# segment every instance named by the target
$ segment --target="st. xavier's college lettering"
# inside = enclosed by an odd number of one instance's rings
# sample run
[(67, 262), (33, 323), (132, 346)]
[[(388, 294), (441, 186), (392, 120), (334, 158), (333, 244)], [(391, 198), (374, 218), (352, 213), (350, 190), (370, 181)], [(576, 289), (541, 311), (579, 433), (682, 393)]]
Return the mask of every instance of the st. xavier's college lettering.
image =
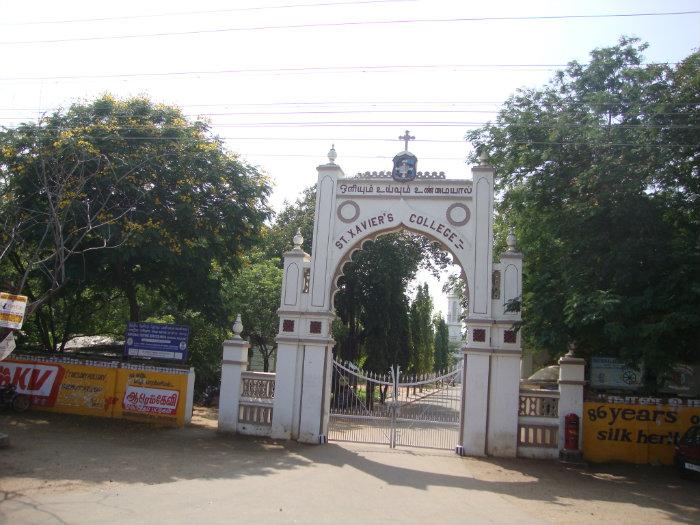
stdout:
[[(384, 212), (370, 218), (361, 220), (354, 223), (339, 236), (335, 241), (336, 248), (342, 249), (353, 241), (353, 239), (360, 238), (365, 231), (371, 228), (383, 226), (394, 223), (395, 218), (392, 212)], [(427, 228), (435, 232), (456, 248), (460, 250), (464, 249), (464, 241), (456, 232), (449, 227), (429, 217), (412, 213), (409, 217), (409, 223)]]
[(390, 212), (385, 212), (371, 218), (359, 221), (354, 224), (341, 235), (335, 242), (335, 246), (339, 249), (341, 249), (349, 243), (349, 241), (360, 235), (369, 228), (392, 223), (394, 222), (394, 215)]
[(424, 216), (415, 214), (411, 214), (409, 218), (409, 222), (423, 226), (428, 228), (443, 236), (443, 237), (460, 250), (464, 248), (464, 242), (457, 234), (448, 227), (443, 224)]

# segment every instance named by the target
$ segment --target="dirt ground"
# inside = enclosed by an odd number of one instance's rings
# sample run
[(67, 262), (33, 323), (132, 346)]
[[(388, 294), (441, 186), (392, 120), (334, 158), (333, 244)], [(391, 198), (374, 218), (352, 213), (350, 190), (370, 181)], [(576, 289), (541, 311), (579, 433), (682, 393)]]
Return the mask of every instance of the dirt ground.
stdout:
[(0, 523), (16, 524), (175, 523), (341, 523), (519, 523), (700, 523), (700, 480), (681, 480), (670, 467), (619, 465), (572, 467), (544, 461), (461, 458), (449, 452), (352, 444), (306, 445), (216, 434), (216, 411), (197, 407), (193, 424), (183, 429), (161, 428), (121, 421), (34, 412), (18, 416), (7, 412), (0, 414), (0, 431), (10, 435), (11, 447), (0, 450)]

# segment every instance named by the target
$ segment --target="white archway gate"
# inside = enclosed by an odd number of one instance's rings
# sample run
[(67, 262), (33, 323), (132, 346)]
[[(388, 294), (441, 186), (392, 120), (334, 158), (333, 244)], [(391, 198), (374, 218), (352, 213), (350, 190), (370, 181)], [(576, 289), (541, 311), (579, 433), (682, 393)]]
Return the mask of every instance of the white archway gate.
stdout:
[(513, 322), (520, 319), (520, 312), (506, 312), (505, 303), (521, 295), (522, 255), (511, 246), (498, 263), (493, 263), (493, 227), (494, 169), (484, 161), (472, 168), (472, 179), (446, 179), (442, 173), (415, 173), (415, 157), (406, 151), (396, 157), (399, 161), (394, 172), (367, 173), (347, 178), (335, 160), (335, 150), (330, 150), (328, 163), (318, 167), (318, 177), (312, 255), (304, 253), (297, 238), (294, 249), (284, 254), (284, 274), (281, 297), (276, 381), (271, 437), (317, 443), (326, 441), (329, 417), (333, 341), (330, 335), (336, 281), (353, 251), (361, 248), (362, 242), (382, 234), (403, 229), (424, 235), (440, 243), (461, 267), (468, 284), (469, 306), (466, 319), (468, 340), (463, 349), (464, 363), (462, 374), (461, 450), (470, 455), (515, 456), (517, 444), (520, 358), (520, 334), (512, 330)]

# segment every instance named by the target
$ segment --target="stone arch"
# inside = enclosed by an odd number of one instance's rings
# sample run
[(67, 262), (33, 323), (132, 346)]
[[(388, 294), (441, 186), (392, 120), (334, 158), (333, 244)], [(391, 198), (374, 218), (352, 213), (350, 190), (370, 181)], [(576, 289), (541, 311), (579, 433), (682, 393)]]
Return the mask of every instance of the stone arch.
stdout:
[(520, 354), (520, 339), (504, 338), (504, 332), (521, 317), (519, 313), (505, 313), (500, 295), (492, 293), (494, 272), (507, 272), (508, 297), (521, 295), (522, 256), (511, 244), (499, 263), (493, 261), (493, 227), (494, 169), (486, 163), (471, 168), (471, 179), (446, 179), (443, 174), (415, 173), (410, 177), (393, 178), (392, 172), (366, 173), (350, 179), (335, 162), (335, 151), (331, 150), (328, 163), (318, 167), (314, 233), (312, 254), (303, 253), (301, 236), (296, 237), (294, 249), (284, 254), (283, 295), (280, 301), (277, 366), (271, 436), (313, 443), (324, 442), (328, 424), (332, 354), (331, 322), (334, 317), (333, 305), (338, 279), (353, 253), (361, 248), (364, 242), (395, 231), (407, 230), (438, 242), (461, 268), (467, 284), (469, 309), (465, 320), (469, 334), (463, 351), (461, 452), (472, 455), (515, 456), (517, 445)]
[(462, 262), (459, 258), (442, 239), (438, 237), (405, 225), (401, 222), (395, 226), (370, 233), (357, 240), (343, 255), (336, 263), (332, 276), (330, 291), (330, 298), (329, 303), (332, 311), (334, 309), (335, 301), (335, 296), (338, 291), (338, 281), (344, 274), (343, 268), (347, 264), (351, 262), (353, 254), (364, 249), (364, 245), (368, 242), (373, 241), (382, 236), (402, 231), (410, 232), (427, 238), (430, 240), (439, 244), (442, 249), (451, 255), (453, 259), (453, 263), (459, 265), (461, 272), (461, 277), (466, 281), (467, 291), (469, 290), (469, 282)]

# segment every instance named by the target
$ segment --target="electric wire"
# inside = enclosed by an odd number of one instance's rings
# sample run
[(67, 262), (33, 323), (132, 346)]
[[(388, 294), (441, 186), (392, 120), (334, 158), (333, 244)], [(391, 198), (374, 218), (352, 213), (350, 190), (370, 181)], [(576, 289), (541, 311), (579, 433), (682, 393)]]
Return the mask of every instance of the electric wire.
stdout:
[(215, 14), (239, 12), (303, 8), (318, 7), (353, 6), (353, 5), (414, 2), (418, 0), (353, 0), (355, 1), (332, 2), (326, 2), (306, 4), (291, 4), (275, 6), (260, 6), (209, 10), (187, 11), (181, 11), (135, 15), (128, 15), (109, 17), (103, 17), (72, 19), (18, 22), (0, 22), (0, 26), (16, 26), (39, 25), (62, 24), (124, 20), (147, 19), (164, 17), (187, 16), (205, 14)]
[[(505, 101), (443, 101), (428, 100), (424, 101), (282, 101), (259, 103), (237, 103), (233, 102), (200, 104), (194, 103), (182, 103), (172, 104), (173, 107), (182, 108), (211, 107), (243, 107), (310, 106), (365, 106), (373, 108), (387, 106), (414, 106), (418, 105), (455, 107), (460, 105), (501, 106)], [(661, 107), (695, 106), (700, 105), (700, 100), (688, 101), (681, 101), (675, 100), (642, 105), (638, 106), (640, 110), (651, 110)], [(62, 106), (44, 108), (34, 107), (0, 107), (0, 111), (25, 111), (48, 112), (69, 109)], [(592, 102), (583, 101), (590, 106), (602, 108), (627, 104), (638, 104), (634, 101), (619, 100), (607, 102), (598, 101)], [(130, 114), (126, 112), (114, 111), (109, 114), (116, 116)], [(208, 113), (201, 112), (197, 115), (207, 115)]]
[[(244, 68), (213, 70), (188, 70), (184, 71), (89, 74), (0, 77), (0, 81), (33, 81), (122, 78), (159, 77), (179, 77), (191, 75), (265, 74), (273, 74), (278, 75), (293, 74), (339, 73), (352, 72), (375, 73), (395, 72), (402, 70), (431, 70), (442, 69), (456, 71), (456, 70), (469, 72), (476, 71), (552, 71), (558, 68), (567, 67), (568, 64), (404, 64), (400, 65), (372, 65), (350, 66), (313, 66), (262, 68)], [(677, 62), (655, 62), (651, 63), (640, 64), (639, 68), (651, 66), (668, 65), (677, 65)]]
[(626, 13), (594, 14), (582, 15), (547, 15), (525, 16), (496, 16), (412, 19), (377, 20), (309, 23), (280, 25), (268, 25), (166, 32), (79, 37), (33, 40), (0, 41), (0, 45), (56, 44), (57, 43), (114, 40), (178, 36), (201, 34), (216, 34), (236, 32), (278, 30), (283, 29), (301, 29), (346, 27), (432, 23), (486, 22), (493, 21), (571, 20), (576, 19), (582, 20), (591, 19), (664, 16), (679, 16), (700, 14), (698, 10), (682, 11)]
[[(551, 145), (556, 146), (583, 145), (599, 147), (640, 147), (664, 149), (674, 147), (697, 147), (698, 143), (674, 143), (666, 142), (660, 143), (638, 142), (572, 141), (544, 141), (522, 140), (510, 140), (509, 143), (524, 145)], [(137, 141), (161, 141), (182, 142), (190, 140), (200, 140), (201, 137), (155, 136), (144, 136), (84, 135), (80, 134), (79, 138), (92, 140)], [(212, 141), (241, 140), (245, 138), (214, 135), (207, 138)], [(396, 139), (349, 139), (335, 139), (335, 143), (339, 144), (344, 141), (359, 140), (396, 142)], [(416, 142), (448, 142), (468, 144), (466, 140), (416, 140)], [(329, 137), (319, 139), (305, 139), (301, 138), (273, 139), (286, 141), (305, 140), (315, 140), (329, 142)], [(256, 156), (274, 156), (279, 154), (260, 153)], [(308, 155), (312, 157), (318, 157), (321, 155)], [(255, 140), (265, 140), (259, 138)], [(253, 155), (247, 153), (243, 155)]]
[[(233, 123), (221, 123), (211, 124), (211, 127), (228, 127), (232, 128), (265, 127), (354, 127), (358, 126), (377, 127), (403, 127), (407, 126), (452, 127), (465, 127), (470, 128), (486, 126), (494, 123), (486, 121), (475, 122), (471, 121), (454, 121), (450, 122), (442, 121), (351, 121), (299, 122), (255, 122)], [(609, 129), (695, 129), (700, 129), (700, 125), (670, 124), (612, 124), (604, 128)], [(109, 130), (118, 130), (161, 129), (157, 126), (136, 124), (127, 126), (110, 126)], [(50, 126), (42, 126), (41, 129), (53, 131), (69, 130), (69, 128)], [(587, 124), (565, 124), (569, 128), (588, 128)], [(555, 124), (547, 126), (539, 124), (528, 127), (532, 129), (539, 128), (547, 129), (552, 128)], [(85, 126), (93, 125), (89, 123)]]

